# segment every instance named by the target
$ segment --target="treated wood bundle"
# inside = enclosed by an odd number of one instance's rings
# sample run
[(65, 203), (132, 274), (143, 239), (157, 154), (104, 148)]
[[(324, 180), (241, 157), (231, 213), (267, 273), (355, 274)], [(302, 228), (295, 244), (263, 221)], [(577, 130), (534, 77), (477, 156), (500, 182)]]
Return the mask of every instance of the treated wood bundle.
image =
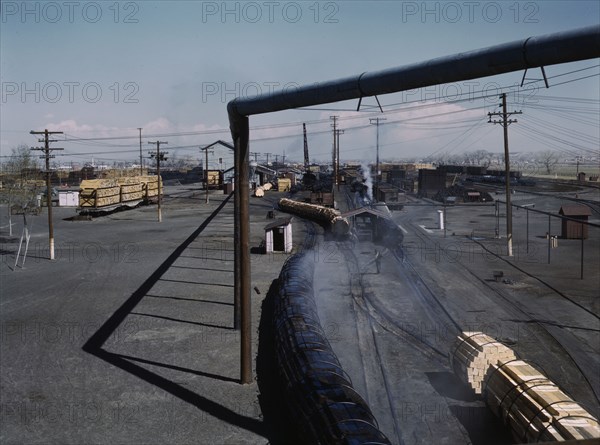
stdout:
[(483, 382), (486, 375), (491, 364), (504, 363), (517, 358), (514, 351), (497, 341), (492, 337), (480, 332), (463, 332), (459, 334), (452, 357), (452, 361), (454, 370), (457, 375), (474, 390), (476, 394), (481, 394), (483, 389)]
[(134, 177), (138, 175), (140, 169), (134, 169), (136, 170), (131, 169), (127, 170), (119, 169), (107, 169), (99, 172), (99, 177), (109, 179), (113, 179), (129, 177)]
[(140, 181), (139, 177), (124, 177), (117, 180), (117, 181), (120, 186), (121, 194), (121, 202), (125, 203), (132, 201), (139, 201), (143, 199), (144, 195), (144, 184)]
[[(143, 185), (143, 193), (144, 199), (150, 199), (158, 196), (158, 176), (152, 175), (144, 175), (136, 177)], [(162, 177), (160, 182), (161, 190), (162, 194)]]
[(511, 428), (516, 439), (529, 442), (548, 441), (581, 440), (600, 437), (600, 430), (598, 421), (580, 405), (572, 399), (553, 382), (533, 366), (522, 360), (517, 360), (508, 363), (491, 366), (485, 384), (485, 399), (494, 412), (502, 418)]
[(120, 187), (116, 180), (112, 179), (96, 179), (92, 180), (84, 180), (81, 182), (79, 196), (79, 207), (102, 207), (117, 204), (120, 202)]
[(136, 184), (141, 183), (140, 177), (138, 176), (123, 176), (125, 177), (120, 177), (116, 178), (117, 183), (121, 185), (130, 184)]
[(525, 361), (519, 360), (511, 349), (482, 332), (462, 332), (458, 337), (452, 357), (452, 363), (455, 373), (478, 394), (483, 394), (486, 402), (495, 414), (510, 426), (513, 435), (518, 442), (527, 442), (577, 440), (600, 438), (600, 423), (579, 404), (573, 400), (543, 373)]

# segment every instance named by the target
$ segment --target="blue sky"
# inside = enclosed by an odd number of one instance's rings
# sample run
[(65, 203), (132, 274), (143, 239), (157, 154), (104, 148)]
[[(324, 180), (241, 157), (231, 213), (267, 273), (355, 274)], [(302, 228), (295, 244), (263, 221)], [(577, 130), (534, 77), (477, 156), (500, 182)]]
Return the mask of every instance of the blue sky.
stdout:
[[(104, 161), (136, 159), (138, 127), (142, 127), (144, 150), (148, 140), (165, 139), (176, 156), (200, 158), (199, 146), (221, 139), (229, 140), (226, 103), (239, 94), (252, 94), (406, 64), (533, 36), (600, 23), (600, 7), (597, 1), (452, 2), (354, 1), (332, 2), (151, 2), (3, 2), (0, 26), (0, 72), (2, 84), (0, 147), (5, 157), (17, 144), (40, 145), (28, 131), (46, 128), (65, 132), (67, 139), (109, 139), (80, 141), (66, 140), (54, 145), (66, 148), (60, 160), (87, 161), (93, 156)], [(388, 159), (423, 159), (431, 154), (481, 149), (499, 153), (502, 149), (502, 127), (487, 124), (487, 112), (496, 110), (496, 98), (480, 99), (453, 103), (443, 96), (474, 91), (473, 96), (494, 92), (496, 86), (514, 86), (521, 82), (522, 72), (379, 98), (388, 121), (380, 128), (381, 156)], [(568, 156), (579, 150), (588, 155), (598, 151), (599, 72), (598, 59), (545, 68), (551, 84), (569, 82), (546, 90), (539, 81), (515, 95), (516, 87), (509, 88), (509, 108), (523, 110), (518, 123), (511, 127), (511, 151), (526, 152), (553, 148)], [(302, 159), (302, 122), (308, 122), (310, 158), (325, 160), (330, 158), (331, 140), (329, 115), (340, 115), (342, 159), (374, 159), (375, 129), (367, 124), (375, 114), (353, 112), (356, 102), (329, 105), (313, 110), (296, 110), (251, 117), (251, 127), (268, 127), (252, 132), (251, 150)], [(570, 145), (572, 130), (583, 136)], [(527, 77), (541, 77), (538, 69)], [(375, 102), (364, 100), (364, 110)]]

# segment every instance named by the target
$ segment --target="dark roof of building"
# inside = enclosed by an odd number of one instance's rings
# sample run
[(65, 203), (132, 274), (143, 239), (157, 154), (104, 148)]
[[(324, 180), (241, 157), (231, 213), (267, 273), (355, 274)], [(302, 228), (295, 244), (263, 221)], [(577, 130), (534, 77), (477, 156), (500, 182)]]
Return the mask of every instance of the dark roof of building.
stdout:
[(276, 220), (269, 224), (265, 226), (264, 230), (267, 231), (290, 224), (293, 217), (289, 216), (291, 217), (281, 218)]
[(558, 213), (565, 216), (591, 216), (591, 211), (589, 207), (582, 205), (573, 204), (571, 205), (562, 205)]
[(389, 215), (382, 211), (370, 208), (364, 207), (356, 209), (352, 210), (351, 210), (340, 215), (344, 218), (355, 216), (361, 214), (368, 213), (384, 219), (389, 219)]

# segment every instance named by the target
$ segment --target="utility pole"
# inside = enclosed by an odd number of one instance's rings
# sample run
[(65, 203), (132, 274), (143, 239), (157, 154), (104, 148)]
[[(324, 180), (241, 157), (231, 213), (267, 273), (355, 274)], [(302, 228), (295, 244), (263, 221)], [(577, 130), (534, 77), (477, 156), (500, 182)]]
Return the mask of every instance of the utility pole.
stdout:
[(376, 125), (376, 172), (375, 185), (376, 193), (374, 194), (376, 202), (378, 201), (377, 197), (379, 190), (380, 165), (379, 156), (379, 129), (380, 121), (384, 121), (387, 119), (377, 117), (379, 118), (374, 118), (370, 119), (370, 124)]
[(139, 133), (139, 137), (140, 155), (140, 175), (143, 175), (143, 163), (142, 144), (142, 128), (138, 127)]
[(160, 161), (167, 160), (165, 156), (168, 152), (164, 152), (160, 151), (160, 144), (168, 144), (168, 142), (162, 141), (155, 141), (153, 142), (148, 142), (149, 144), (156, 145), (156, 152), (151, 152), (150, 154), (151, 158), (155, 158), (156, 159), (158, 183), (158, 199), (157, 203), (158, 211), (158, 222), (162, 222), (161, 205), (161, 186), (160, 165)]
[(330, 116), (330, 119), (334, 121), (332, 125), (333, 129), (333, 144), (332, 163), (334, 178), (334, 183), (336, 186), (338, 182), (337, 173), (337, 122), (338, 116)]
[(304, 158), (304, 162), (305, 172), (308, 172), (310, 164), (309, 159), (309, 155), (307, 138), (306, 125), (307, 124), (303, 123), (303, 138)]
[(339, 149), (340, 145), (339, 140), (339, 136), (344, 133), (344, 130), (336, 129), (335, 133), (336, 135), (336, 142), (335, 146), (336, 154), (335, 158), (336, 160), (336, 165), (335, 169), (336, 173), (336, 178), (335, 182), (337, 186), (337, 190), (339, 191), (339, 182), (340, 160), (340, 154)]
[(204, 171), (205, 181), (205, 193), (206, 191), (205, 199), (205, 203), (208, 204), (209, 202), (209, 189), (208, 185), (209, 180), (208, 171), (208, 155), (209, 153), (214, 154), (214, 150), (208, 150), (208, 147), (204, 148), (200, 148), (200, 150), (204, 150), (205, 152), (205, 167)]
[(43, 151), (44, 155), (39, 157), (45, 158), (45, 167), (47, 195), (48, 219), (49, 245), (49, 250), (50, 260), (54, 260), (55, 258), (52, 209), (52, 199), (50, 173), (51, 175), (50, 166), (50, 159), (55, 157), (49, 153), (55, 150), (63, 150), (63, 148), (50, 148), (49, 146), (50, 142), (56, 142), (56, 140), (50, 140), (48, 135), (55, 134), (63, 134), (63, 132), (55, 131), (49, 131), (46, 129), (43, 131), (30, 131), (30, 133), (35, 135), (40, 134), (44, 134), (44, 139), (39, 139), (38, 142), (44, 142), (44, 148), (31, 148), (31, 150), (36, 150)]
[[(508, 139), (508, 126), (512, 123), (516, 123), (517, 119), (508, 119), (513, 114), (523, 114), (519, 111), (507, 112), (506, 97), (506, 93), (503, 93), (500, 97), (502, 100), (502, 112), (487, 113), (489, 118), (488, 123), (499, 124), (503, 125), (504, 133), (505, 177), (506, 209), (507, 247), (508, 255), (509, 257), (513, 256), (512, 241), (512, 212), (510, 188), (510, 165)], [(499, 116), (503, 118), (500, 120), (492, 120), (492, 116)]]

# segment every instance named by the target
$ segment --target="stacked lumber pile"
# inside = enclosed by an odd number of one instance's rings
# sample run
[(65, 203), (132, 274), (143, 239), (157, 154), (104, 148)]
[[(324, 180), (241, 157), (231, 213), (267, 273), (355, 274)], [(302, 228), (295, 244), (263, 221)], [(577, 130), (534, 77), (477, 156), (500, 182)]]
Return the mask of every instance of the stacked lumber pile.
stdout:
[(600, 423), (580, 405), (573, 400), (541, 372), (521, 359), (501, 365), (491, 365), (485, 387), (485, 400), (495, 413), (501, 417), (511, 428), (513, 434), (519, 441), (538, 442), (591, 439), (600, 437)]
[(463, 332), (459, 334), (455, 347), (455, 351), (452, 357), (454, 370), (461, 380), (468, 384), (476, 394), (482, 394), (483, 390), (483, 383), (490, 366), (504, 363), (517, 358), (514, 352), (509, 348), (492, 337), (481, 332)]
[[(154, 198), (158, 196), (158, 191), (159, 185), (158, 176), (154, 175), (144, 175), (136, 177), (143, 185), (143, 195), (144, 199), (148, 200)], [(162, 178), (160, 182), (161, 190), (162, 194)]]
[(95, 179), (91, 180), (84, 180), (81, 182), (79, 196), (79, 207), (100, 207), (118, 204), (120, 201), (120, 187), (116, 180), (112, 179)]
[(452, 365), (456, 374), (478, 394), (483, 394), (485, 401), (495, 414), (508, 424), (517, 442), (526, 442), (578, 440), (600, 438), (600, 423), (580, 405), (572, 399), (540, 371), (525, 361), (518, 359), (512, 350), (492, 337), (480, 332), (462, 332), (458, 337), (452, 360)]
[(139, 176), (137, 177), (121, 177), (116, 180), (120, 186), (121, 190), (121, 202), (124, 203), (132, 201), (141, 201), (144, 196), (144, 185), (141, 181)]
[(101, 179), (116, 179), (124, 177), (133, 177), (138, 176), (140, 172), (139, 168), (134, 169), (108, 169), (102, 170), (97, 173), (97, 177)]

